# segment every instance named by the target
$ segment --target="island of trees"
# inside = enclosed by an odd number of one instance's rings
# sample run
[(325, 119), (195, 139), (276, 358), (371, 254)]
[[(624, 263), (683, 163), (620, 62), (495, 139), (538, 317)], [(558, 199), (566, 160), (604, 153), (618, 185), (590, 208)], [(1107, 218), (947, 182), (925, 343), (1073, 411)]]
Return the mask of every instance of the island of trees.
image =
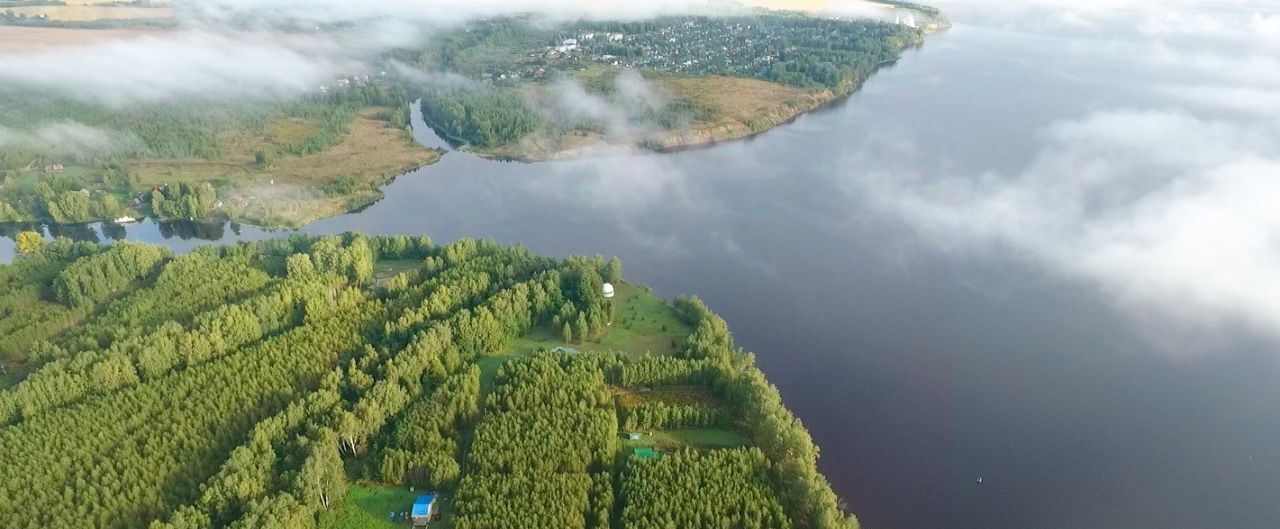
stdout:
[[(725, 322), (693, 296), (667, 302), (624, 280), (620, 261), (598, 257), (543, 258), (522, 249), (472, 239), (439, 246), (424, 237), (346, 236), (296, 237), (173, 254), (160, 247), (126, 242), (108, 246), (26, 237), (15, 263), (0, 267), (0, 444), (6, 448), (0, 490), (0, 526), (17, 529), (373, 528), (399, 526), (417, 491), (436, 491), (443, 525), (465, 529), (568, 528), (856, 528), (816, 466), (819, 449), (748, 355), (736, 347)], [(603, 284), (617, 285), (616, 296), (605, 297)]]

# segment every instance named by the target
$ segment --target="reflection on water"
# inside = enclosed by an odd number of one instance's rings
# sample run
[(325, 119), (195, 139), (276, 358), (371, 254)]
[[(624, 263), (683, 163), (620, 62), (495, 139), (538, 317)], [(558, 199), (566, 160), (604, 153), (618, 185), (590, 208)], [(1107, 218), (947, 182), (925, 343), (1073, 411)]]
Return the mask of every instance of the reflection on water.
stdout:
[(48, 238), (65, 237), (76, 241), (97, 242), (109, 242), (129, 239), (148, 240), (143, 233), (152, 227), (162, 240), (179, 239), (185, 241), (198, 241), (213, 242), (240, 236), (243, 228), (239, 223), (223, 221), (155, 221), (144, 219), (140, 223), (120, 224), (101, 222), (80, 224), (54, 225), (22, 223), (12, 223), (0, 224), (0, 235), (13, 241), (18, 233), (24, 231), (35, 231)]
[[(1213, 357), (1187, 364), (1170, 361), (1136, 335), (1100, 290), (1047, 273), (1024, 256), (998, 252), (963, 256), (923, 242), (915, 229), (871, 206), (859, 184), (874, 175), (1016, 174), (1035, 161), (1038, 131), (1057, 120), (1084, 115), (1101, 104), (1143, 105), (1149, 96), (1122, 87), (1146, 82), (1149, 72), (1116, 68), (1110, 85), (1076, 74), (1084, 61), (1059, 39), (960, 24), (872, 79), (850, 102), (747, 141), (668, 155), (605, 152), (593, 158), (537, 164), (498, 163), (451, 151), (437, 164), (399, 177), (367, 211), (321, 220), (300, 231), (310, 233), (428, 234), (438, 241), (483, 236), (548, 255), (597, 253), (622, 257), (629, 279), (651, 285), (664, 296), (696, 292), (728, 320), (742, 346), (758, 353), (758, 361), (823, 448), (822, 469), (870, 529), (1069, 528), (1086, 527), (1263, 528), (1280, 519), (1280, 458), (1278, 359), (1273, 346), (1246, 336), (1222, 345)], [(278, 237), (291, 233), (223, 223), (146, 222), (126, 226), (92, 225), (49, 228), (46, 233), (88, 240), (143, 240), (186, 251), (198, 245)], [(0, 259), (11, 258), (14, 226), (1, 227)], [(415, 133), (430, 146), (444, 145), (415, 118)]]

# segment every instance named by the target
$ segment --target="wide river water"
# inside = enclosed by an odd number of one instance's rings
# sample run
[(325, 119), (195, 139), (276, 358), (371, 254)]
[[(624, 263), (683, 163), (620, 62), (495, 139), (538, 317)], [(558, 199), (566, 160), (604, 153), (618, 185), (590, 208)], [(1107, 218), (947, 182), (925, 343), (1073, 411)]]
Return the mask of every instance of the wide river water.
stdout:
[[(1135, 328), (1101, 289), (1047, 271), (1016, 251), (965, 253), (928, 241), (900, 216), (871, 205), (859, 181), (871, 174), (1012, 174), (1029, 165), (1037, 152), (1037, 129), (1104, 105), (1140, 104), (1144, 95), (1126, 88), (1145, 74), (1114, 64), (1088, 64), (1061, 37), (988, 25), (951, 13), (956, 25), (882, 71), (852, 98), (748, 141), (667, 155), (618, 153), (582, 160), (536, 164), (490, 162), (458, 151), (387, 186), (386, 198), (363, 211), (316, 222), (305, 233), (429, 234), (438, 242), (473, 236), (523, 244), (543, 255), (600, 254), (621, 256), (630, 280), (650, 285), (664, 297), (695, 292), (728, 320), (741, 346), (758, 354), (759, 363), (823, 448), (821, 467), (854, 513), (871, 529), (1267, 528), (1280, 526), (1280, 383), (1274, 344), (1244, 334), (1216, 344), (1212, 355), (1173, 358)], [(104, 240), (124, 237), (188, 250), (194, 246), (287, 235), (246, 227), (146, 222), (124, 228), (95, 226), (60, 228), (58, 233)], [(419, 120), (415, 133), (427, 145), (442, 144)], [(0, 241), (0, 262), (13, 258), (12, 240)]]

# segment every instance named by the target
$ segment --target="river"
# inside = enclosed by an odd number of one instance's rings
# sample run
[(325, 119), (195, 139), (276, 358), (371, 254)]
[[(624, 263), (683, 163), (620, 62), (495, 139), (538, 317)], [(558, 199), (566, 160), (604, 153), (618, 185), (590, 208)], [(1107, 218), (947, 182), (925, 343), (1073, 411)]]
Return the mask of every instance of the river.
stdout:
[[(440, 242), (476, 236), (524, 245), (541, 255), (602, 254), (622, 257), (629, 280), (648, 284), (665, 297), (695, 292), (727, 319), (741, 346), (758, 354), (759, 363), (823, 449), (820, 467), (868, 529), (1265, 528), (1280, 526), (1280, 383), (1275, 343), (1259, 332), (1241, 332), (1207, 346), (1212, 354), (1172, 356), (1108, 292), (1082, 277), (1058, 273), (1017, 245), (995, 251), (963, 251), (944, 243), (883, 202), (867, 182), (897, 175), (1016, 175), (1037, 163), (1046, 126), (1102, 108), (1150, 105), (1150, 93), (1133, 88), (1153, 74), (1140, 63), (1103, 62), (1071, 45), (1076, 34), (1012, 29), (960, 11), (950, 13), (956, 25), (879, 73), (850, 99), (747, 141), (667, 155), (616, 153), (581, 160), (528, 164), (489, 161), (451, 151), (439, 163), (401, 177), (386, 188), (387, 197), (363, 211), (316, 222), (305, 233), (428, 234)], [(246, 226), (176, 224), (161, 226), (149, 221), (124, 228), (63, 228), (70, 236), (151, 241), (183, 251), (215, 239), (220, 243), (286, 235)], [(419, 120), (415, 134), (427, 145), (442, 144)], [(12, 240), (2, 240), (0, 260), (12, 259)]]

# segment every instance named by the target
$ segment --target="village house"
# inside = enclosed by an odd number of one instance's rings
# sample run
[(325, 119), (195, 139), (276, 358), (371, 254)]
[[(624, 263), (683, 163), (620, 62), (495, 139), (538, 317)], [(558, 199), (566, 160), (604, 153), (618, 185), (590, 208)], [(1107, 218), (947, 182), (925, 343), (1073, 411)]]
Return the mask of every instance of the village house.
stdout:
[(578, 39), (565, 39), (560, 46), (555, 47), (555, 51), (561, 53), (565, 53), (579, 49), (578, 48)]
[(435, 502), (436, 498), (434, 493), (428, 493), (418, 496), (413, 505), (410, 515), (411, 524), (415, 527), (425, 526), (429, 524), (435, 511)]

